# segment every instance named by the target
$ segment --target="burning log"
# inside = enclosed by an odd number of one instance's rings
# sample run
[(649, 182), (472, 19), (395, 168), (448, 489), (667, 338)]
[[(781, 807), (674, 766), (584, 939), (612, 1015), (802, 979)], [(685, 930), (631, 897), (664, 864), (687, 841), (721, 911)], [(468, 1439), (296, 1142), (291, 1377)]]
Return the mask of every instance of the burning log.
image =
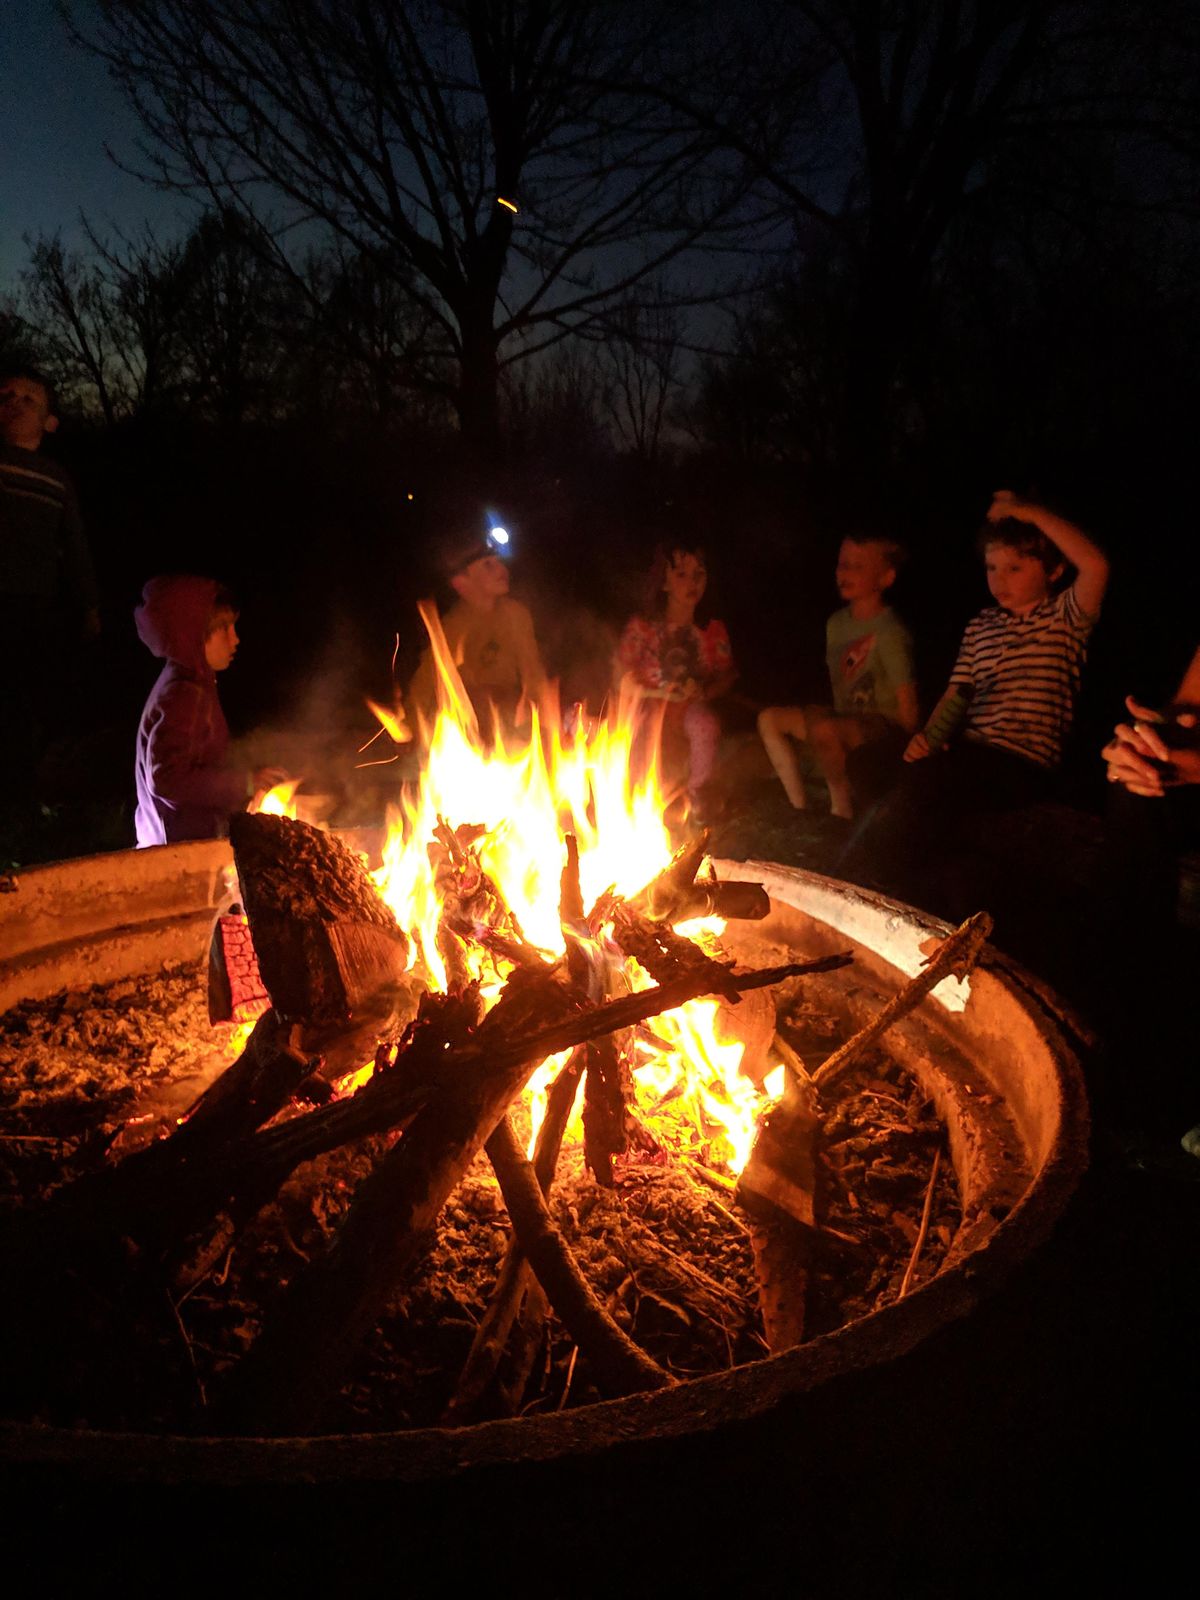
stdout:
[(705, 830), (678, 850), (669, 865), (632, 899), (633, 906), (653, 921), (674, 924), (702, 917), (714, 916), (732, 920), (761, 920), (770, 913), (770, 898), (762, 884), (735, 880), (695, 881), (707, 851), (709, 833)]
[(407, 968), (408, 940), (357, 857), (333, 835), (306, 824), (271, 815), (240, 813), (231, 819), (230, 833), (243, 899), (263, 981), (277, 1011), (286, 1019), (317, 1023), (343, 1023), (384, 988), (399, 981)]
[(172, 1139), (155, 1148), (181, 1159), (193, 1157), (202, 1149), (211, 1151), (248, 1134), (268, 1121), (319, 1072), (322, 1057), (302, 1051), (300, 1025), (283, 1023), (273, 1010), (261, 1015), (241, 1055), (196, 1101)]

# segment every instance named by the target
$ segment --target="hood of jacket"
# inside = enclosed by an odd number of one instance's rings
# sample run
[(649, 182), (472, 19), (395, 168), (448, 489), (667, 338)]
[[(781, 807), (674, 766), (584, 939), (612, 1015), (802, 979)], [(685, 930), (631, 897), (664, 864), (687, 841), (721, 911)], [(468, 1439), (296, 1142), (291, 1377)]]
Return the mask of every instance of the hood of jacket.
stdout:
[(205, 656), (205, 644), (219, 586), (214, 579), (188, 575), (171, 575), (152, 578), (145, 584), (141, 603), (135, 609), (135, 622), (139, 636), (154, 656), (176, 663), (201, 674), (212, 674)]

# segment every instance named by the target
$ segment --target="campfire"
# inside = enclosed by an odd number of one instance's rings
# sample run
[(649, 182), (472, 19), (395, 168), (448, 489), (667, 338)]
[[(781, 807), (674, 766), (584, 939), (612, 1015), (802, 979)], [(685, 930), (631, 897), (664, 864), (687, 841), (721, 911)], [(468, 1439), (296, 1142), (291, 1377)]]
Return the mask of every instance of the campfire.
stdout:
[[(7, 1219), (0, 1262), (20, 1310), (5, 1325), (8, 1412), (256, 1433), (298, 1433), (321, 1426), (367, 1367), (385, 1370), (389, 1317), (418, 1379), (419, 1292), (473, 1254), (482, 1281), (463, 1291), (455, 1360), (433, 1416), (404, 1400), (404, 1414), (452, 1424), (671, 1387), (698, 1371), (787, 1349), (848, 1317), (900, 1300), (952, 1256), (965, 1219), (942, 1120), (920, 1078), (879, 1043), (943, 979), (966, 980), (990, 928), (982, 915), (939, 943), (908, 983), (856, 1027), (825, 1010), (812, 985), (851, 962), (849, 951), (771, 950), (755, 965), (734, 962), (721, 945), (727, 918), (760, 919), (771, 903), (760, 883), (713, 876), (702, 836), (671, 852), (657, 772), (631, 787), (629, 718), (561, 735), (551, 717), (518, 744), (483, 738), (450, 670), (420, 789), (402, 805), (374, 872), (338, 837), (288, 817), (286, 796), (233, 824), (239, 907), (218, 919), (208, 973), (210, 1004), (230, 1026), (231, 1063), (181, 1115), (126, 1119)], [(699, 1260), (667, 1233), (681, 1214), (701, 1244)], [(635, 1224), (643, 1252), (635, 1261), (612, 1242)], [(702, 1321), (725, 1349), (713, 1359), (692, 1331)], [(202, 1350), (201, 1319), (225, 1320)], [(288, 1232), (303, 1195), (304, 1241)], [(461, 1245), (448, 1267), (446, 1234)]]

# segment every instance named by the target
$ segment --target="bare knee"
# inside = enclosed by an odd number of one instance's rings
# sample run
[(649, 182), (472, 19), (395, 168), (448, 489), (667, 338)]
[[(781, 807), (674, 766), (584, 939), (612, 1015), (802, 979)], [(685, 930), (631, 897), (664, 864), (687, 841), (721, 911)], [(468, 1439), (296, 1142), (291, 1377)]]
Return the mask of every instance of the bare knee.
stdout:
[(758, 714), (757, 726), (760, 737), (767, 741), (786, 735), (803, 740), (806, 736), (805, 714), (802, 708), (783, 706), (767, 707)]

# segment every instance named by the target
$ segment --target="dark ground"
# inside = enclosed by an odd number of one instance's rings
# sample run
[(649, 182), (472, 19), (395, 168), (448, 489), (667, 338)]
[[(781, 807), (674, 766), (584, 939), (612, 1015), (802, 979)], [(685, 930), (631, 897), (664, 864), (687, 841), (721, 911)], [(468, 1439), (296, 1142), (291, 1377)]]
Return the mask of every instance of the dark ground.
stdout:
[[(1196, 1488), (1194, 1435), (1200, 1397), (1195, 1336), (1200, 1314), (1200, 1163), (1179, 1148), (1196, 1067), (1188, 988), (1099, 986), (1079, 962), (1081, 903), (1045, 884), (1024, 894), (1025, 913), (998, 927), (997, 943), (1055, 982), (1083, 1011), (1103, 1003), (1113, 1026), (1085, 1062), (1095, 1115), (1091, 1168), (1055, 1235), (998, 1295), (879, 1374), (827, 1384), (818, 1401), (688, 1443), (631, 1443), (617, 1455), (564, 1466), (498, 1468), (447, 1488), (393, 1484), (290, 1486), (273, 1492), (95, 1482), (67, 1486), (54, 1472), (3, 1469), (0, 1492), (9, 1515), (6, 1563), (20, 1593), (43, 1592), (74, 1576), (102, 1591), (141, 1592), (188, 1571), (198, 1579), (340, 1593), (385, 1581), (457, 1592), (483, 1577), (489, 1587), (538, 1594), (1020, 1595), (1079, 1592), (1086, 1586), (1156, 1595), (1192, 1587)], [(798, 818), (746, 750), (726, 769), (730, 808), (713, 841), (716, 853), (827, 868), (842, 836), (821, 809)], [(1196, 931), (1182, 928), (1180, 972), (1195, 974)], [(72, 837), (85, 848), (86, 818), (75, 817)]]

